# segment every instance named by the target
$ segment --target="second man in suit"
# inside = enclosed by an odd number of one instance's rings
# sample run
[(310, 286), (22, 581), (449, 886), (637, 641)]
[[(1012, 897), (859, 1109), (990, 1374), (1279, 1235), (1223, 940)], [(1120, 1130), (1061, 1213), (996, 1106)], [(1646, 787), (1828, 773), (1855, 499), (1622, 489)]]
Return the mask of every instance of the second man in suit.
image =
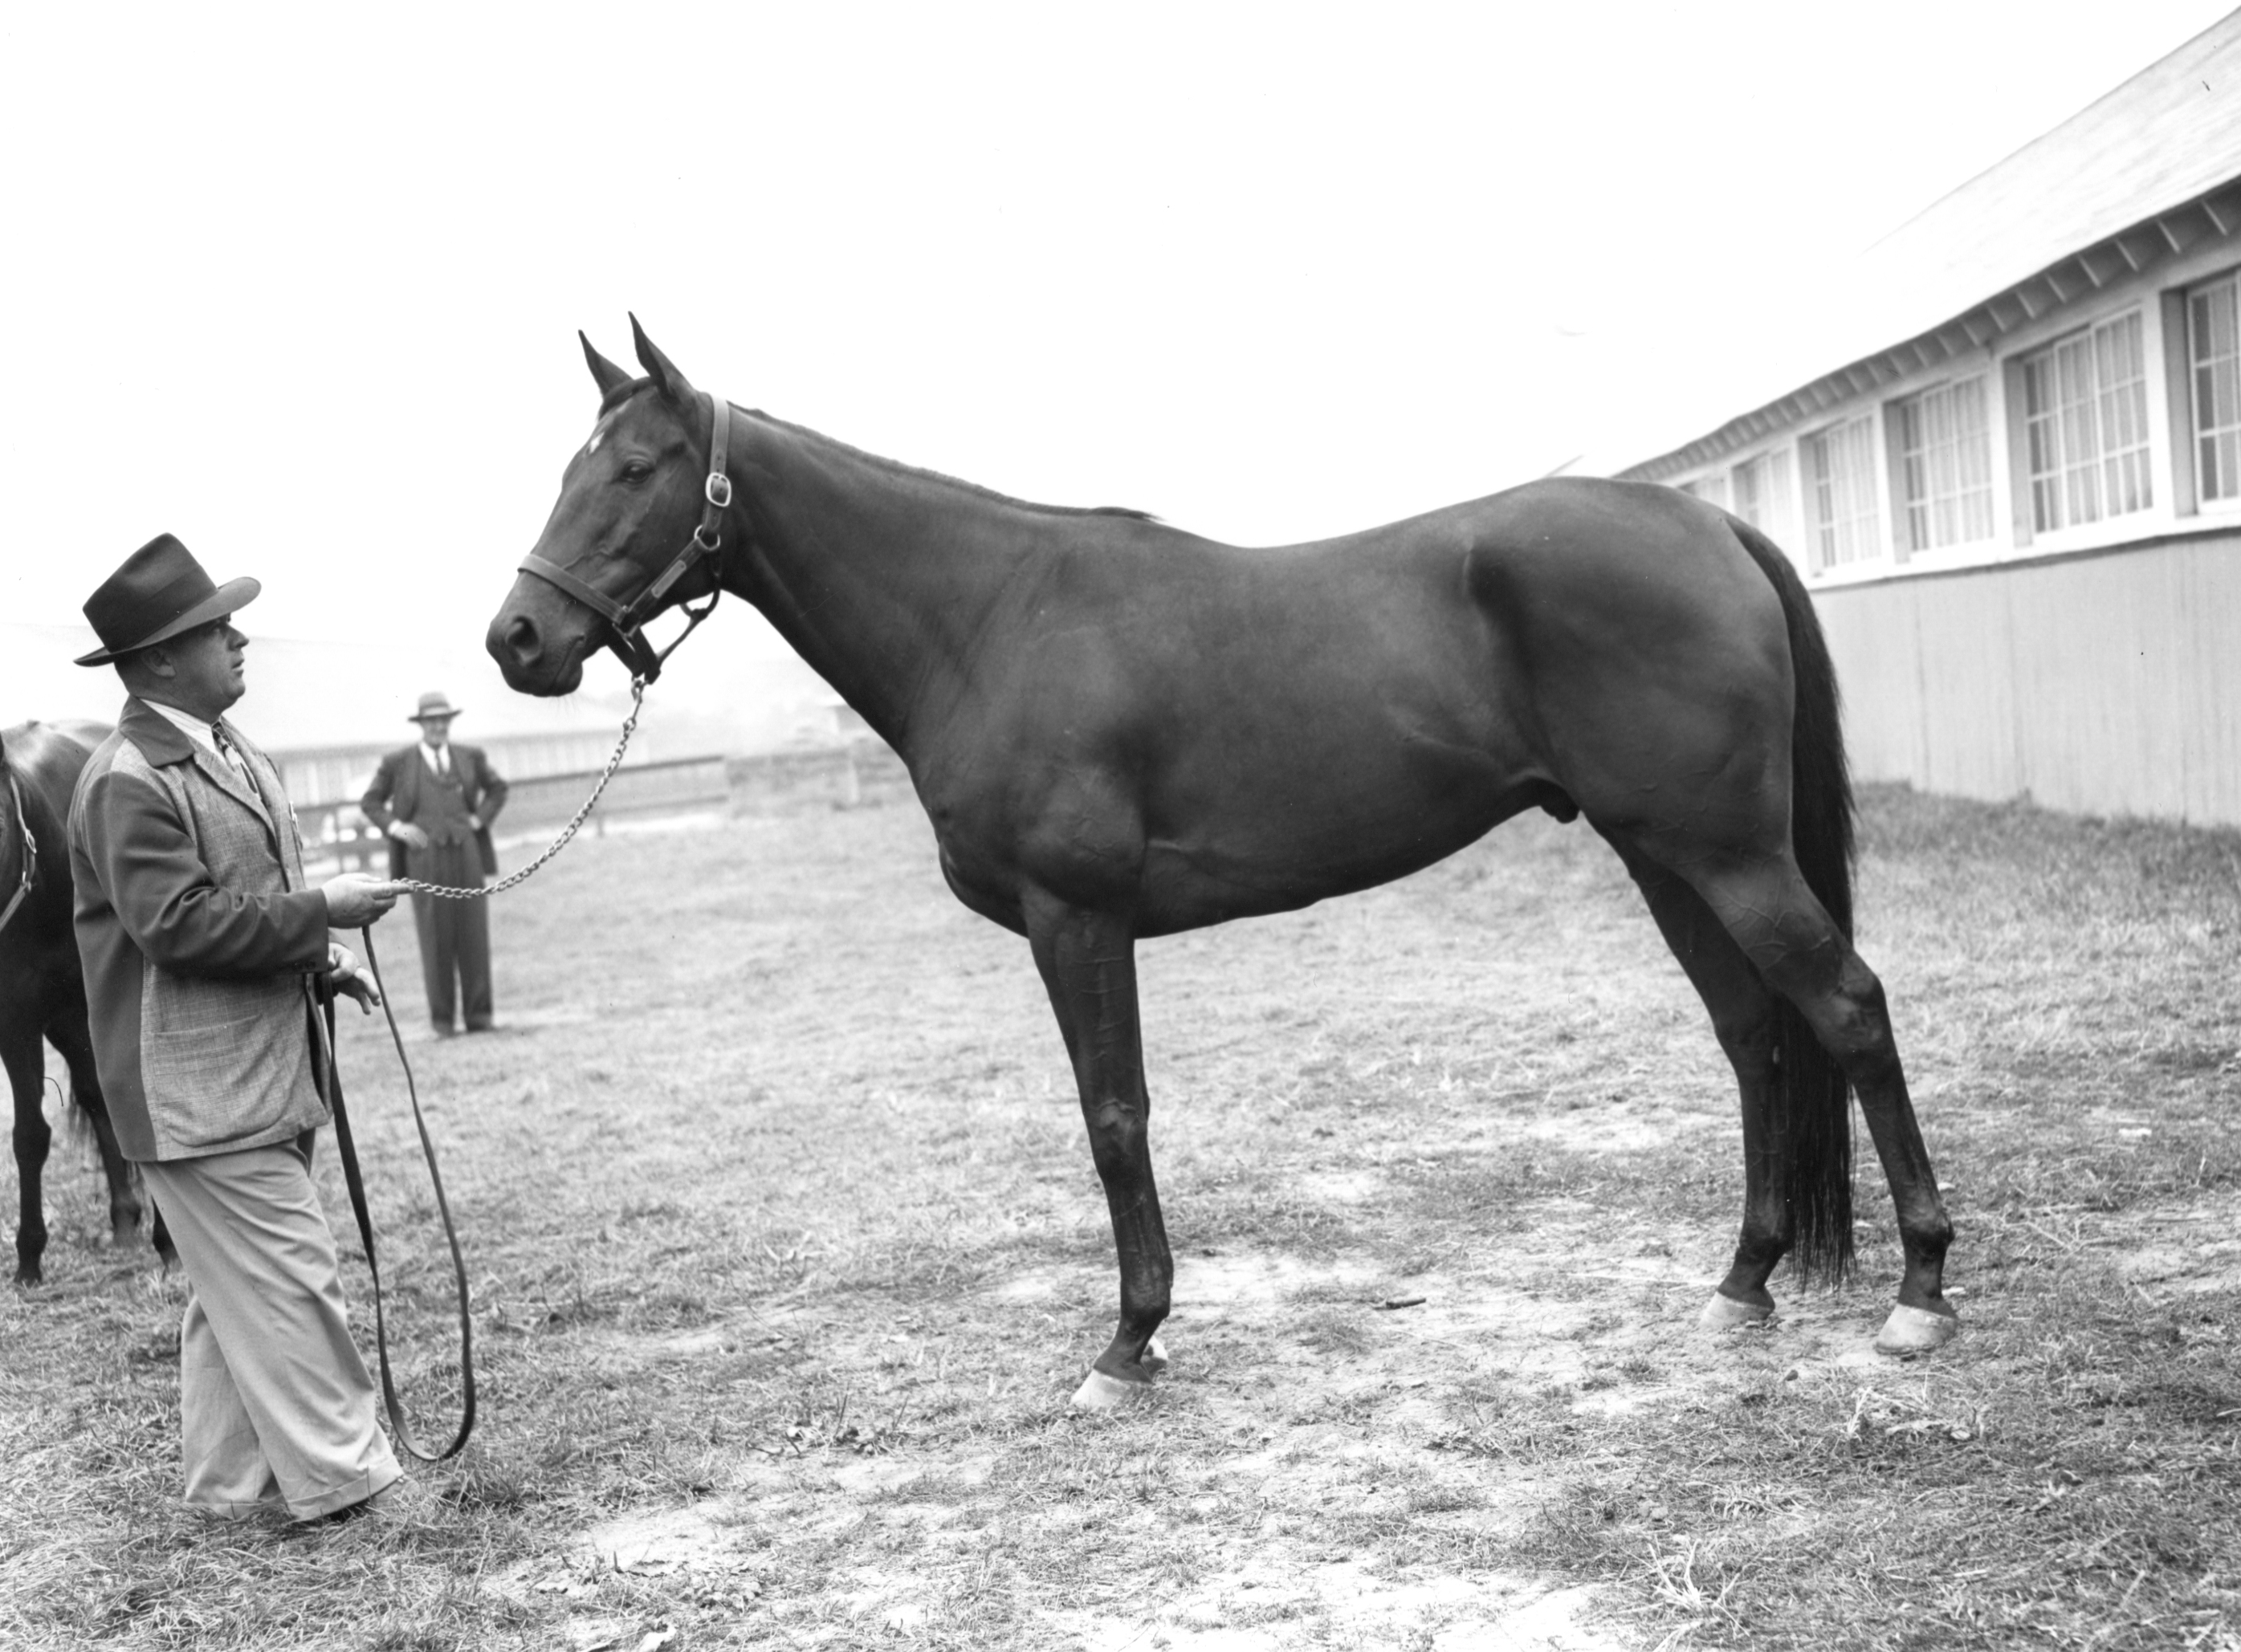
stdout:
[[(498, 870), (490, 828), (509, 790), (478, 748), (449, 742), (449, 727), (458, 711), (440, 692), (424, 694), (412, 718), (423, 730), (420, 740), (385, 756), (360, 805), (367, 818), (391, 839), (391, 875), (453, 887), (478, 888)], [(411, 896), (430, 1015), (438, 1037), (454, 1033), (454, 1010), (463, 1012), (465, 1032), (478, 1033), (494, 1028), (486, 900), (433, 896), (415, 891)]]

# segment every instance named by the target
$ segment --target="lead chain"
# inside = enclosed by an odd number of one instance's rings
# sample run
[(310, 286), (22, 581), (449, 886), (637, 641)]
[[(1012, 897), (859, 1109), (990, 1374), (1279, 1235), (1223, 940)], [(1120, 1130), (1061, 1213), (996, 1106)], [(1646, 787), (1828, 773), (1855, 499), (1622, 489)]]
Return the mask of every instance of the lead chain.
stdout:
[(631, 683), (634, 706), (623, 725), (619, 742), (589, 797), (550, 846), (531, 862), (495, 884), (471, 888), (443, 886), (411, 879), (397, 880), (401, 886), (410, 891), (447, 899), (467, 900), (488, 898), (520, 884), (556, 856), (573, 837), (592, 812), (623, 759), (641, 710), (646, 681), (643, 676), (635, 676)]

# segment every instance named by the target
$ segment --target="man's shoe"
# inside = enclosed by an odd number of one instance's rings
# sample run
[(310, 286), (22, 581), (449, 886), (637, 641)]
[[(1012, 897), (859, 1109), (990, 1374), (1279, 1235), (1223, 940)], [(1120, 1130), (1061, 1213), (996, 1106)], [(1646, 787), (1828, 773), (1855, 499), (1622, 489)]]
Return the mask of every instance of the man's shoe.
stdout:
[(465, 1030), (470, 1034), (492, 1033), (499, 1030), (498, 1025), (492, 1021), (476, 1024), (469, 1024)]
[(450, 1039), (459, 1035), (458, 1030), (447, 1024), (437, 1024), (432, 1028), (434, 1036), (438, 1039)]
[(401, 1476), (369, 1498), (335, 1512), (329, 1518), (338, 1522), (362, 1522), (382, 1526), (412, 1526), (430, 1524), (439, 1513), (440, 1501), (426, 1486), (407, 1476)]

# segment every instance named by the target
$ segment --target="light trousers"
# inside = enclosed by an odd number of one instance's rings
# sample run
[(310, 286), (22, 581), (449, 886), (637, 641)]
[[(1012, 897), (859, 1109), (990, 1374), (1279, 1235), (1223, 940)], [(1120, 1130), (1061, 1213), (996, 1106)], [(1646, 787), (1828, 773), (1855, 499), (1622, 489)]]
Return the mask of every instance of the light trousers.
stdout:
[(378, 1425), (376, 1388), (349, 1331), (333, 1241), (309, 1172), (311, 1132), (294, 1142), (195, 1159), (143, 1163), (140, 1167), (176, 1244), (190, 1287), (180, 1341), (181, 1439), (187, 1505), (234, 1519), (283, 1504), (297, 1521), (310, 1520), (363, 1501), (398, 1478), (401, 1472)]

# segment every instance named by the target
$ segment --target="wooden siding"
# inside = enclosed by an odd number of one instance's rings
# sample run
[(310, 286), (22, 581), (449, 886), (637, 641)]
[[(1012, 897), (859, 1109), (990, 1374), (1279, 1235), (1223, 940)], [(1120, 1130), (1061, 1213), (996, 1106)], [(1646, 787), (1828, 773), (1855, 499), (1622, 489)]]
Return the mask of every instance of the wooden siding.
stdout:
[(1815, 593), (1845, 694), (1848, 742), (1857, 778), (1909, 781), (1925, 790), (1996, 800), (2024, 796), (2056, 809), (2241, 827), (2241, 530), (2084, 556), (1856, 585)]

